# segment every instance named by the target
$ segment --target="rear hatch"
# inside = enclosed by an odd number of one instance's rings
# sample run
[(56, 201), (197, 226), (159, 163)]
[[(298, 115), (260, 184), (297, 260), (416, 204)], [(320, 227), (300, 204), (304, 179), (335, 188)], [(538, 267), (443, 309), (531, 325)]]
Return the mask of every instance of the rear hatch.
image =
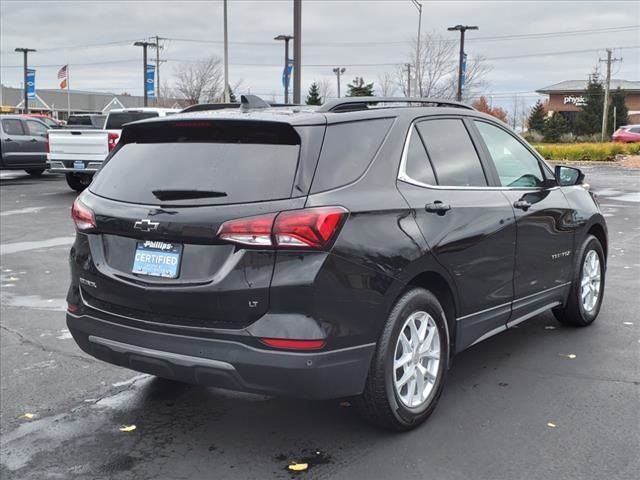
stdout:
[(263, 315), (268, 310), (269, 288), (275, 260), (275, 250), (237, 246), (221, 241), (216, 233), (225, 221), (304, 207), (309, 182), (308, 173), (315, 168), (324, 126), (294, 127), (286, 123), (229, 120), (205, 121), (174, 120), (146, 122), (125, 127), (120, 144), (81, 199), (95, 214), (96, 230), (87, 236), (93, 261), (81, 275), (94, 284), (82, 282), (81, 290), (86, 303), (98, 309), (143, 320), (189, 327), (216, 328), (243, 328)]
[(70, 160), (93, 161), (102, 162), (108, 153), (108, 132), (102, 130), (80, 129), (56, 129), (49, 131), (48, 135), (49, 141), (49, 160)]

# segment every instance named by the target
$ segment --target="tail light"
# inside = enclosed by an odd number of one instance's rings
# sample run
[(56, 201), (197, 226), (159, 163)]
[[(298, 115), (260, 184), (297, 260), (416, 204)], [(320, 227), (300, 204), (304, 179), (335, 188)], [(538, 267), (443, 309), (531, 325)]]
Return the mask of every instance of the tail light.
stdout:
[(295, 350), (317, 350), (323, 348), (326, 343), (324, 340), (295, 340), (285, 339), (263, 338), (259, 341), (268, 346), (275, 348)]
[(115, 147), (119, 138), (118, 134), (113, 132), (109, 132), (108, 135), (108, 151), (111, 152)]
[(343, 223), (348, 211), (342, 207), (318, 207), (298, 210), (284, 211), (277, 214), (269, 214), (261, 216), (249, 217), (228, 221), (222, 224), (218, 232), (218, 238), (237, 244), (266, 247), (317, 249), (325, 249), (331, 245)]
[(71, 215), (73, 219), (77, 229), (80, 231), (89, 231), (96, 228), (95, 216), (92, 210), (83, 203), (78, 197), (74, 202), (72, 208)]

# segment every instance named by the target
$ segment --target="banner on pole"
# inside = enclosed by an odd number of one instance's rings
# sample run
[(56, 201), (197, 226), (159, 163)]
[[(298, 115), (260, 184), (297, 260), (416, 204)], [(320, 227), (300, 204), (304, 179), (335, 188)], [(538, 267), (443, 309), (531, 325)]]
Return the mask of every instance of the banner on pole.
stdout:
[(290, 80), (293, 69), (293, 61), (289, 60), (287, 65), (283, 70), (282, 79), (282, 83), (284, 88), (288, 88), (289, 84), (290, 84)]
[(35, 84), (36, 80), (35, 75), (36, 77), (36, 70), (28, 69), (27, 72), (26, 84), (27, 98), (30, 99), (35, 99), (36, 97)]
[(151, 99), (155, 99), (155, 65), (146, 65), (146, 71), (145, 86), (146, 90), (147, 98)]
[(465, 83), (466, 75), (467, 59), (467, 55), (468, 54), (464, 53), (462, 62), (461, 77), (461, 91), (464, 95)]

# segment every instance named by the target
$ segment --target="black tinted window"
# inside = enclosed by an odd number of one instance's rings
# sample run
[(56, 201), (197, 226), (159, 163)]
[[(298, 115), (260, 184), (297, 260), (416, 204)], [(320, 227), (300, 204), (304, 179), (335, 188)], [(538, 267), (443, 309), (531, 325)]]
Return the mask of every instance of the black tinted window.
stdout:
[(394, 119), (377, 119), (371, 120), (336, 124), (328, 126), (326, 131), (321, 154), (313, 182), (312, 193), (328, 190), (351, 183), (361, 176), (366, 170), (383, 141)]
[(420, 132), (436, 175), (439, 185), (446, 186), (486, 186), (487, 182), (477, 153), (462, 120), (456, 119), (427, 120), (416, 125)]
[(112, 129), (121, 129), (123, 125), (127, 123), (145, 119), (150, 118), (158, 117), (160, 115), (156, 112), (116, 112), (108, 114), (107, 121), (105, 128), (109, 130)]
[(406, 166), (406, 174), (412, 179), (426, 184), (433, 185), (437, 183), (435, 179), (432, 167), (419, 134), (414, 126), (411, 131), (411, 135), (407, 151)]
[(74, 125), (90, 126), (92, 125), (91, 118), (88, 116), (77, 116), (71, 115), (68, 120), (67, 125), (71, 126)]
[(16, 119), (2, 119), (2, 125), (4, 132), (8, 135), (25, 135), (21, 121)]
[(101, 196), (126, 202), (147, 204), (204, 205), (240, 203), (290, 198), (298, 160), (299, 145), (267, 144), (253, 144), (189, 142), (173, 143), (129, 143), (121, 146), (103, 167), (90, 186), (90, 190)]

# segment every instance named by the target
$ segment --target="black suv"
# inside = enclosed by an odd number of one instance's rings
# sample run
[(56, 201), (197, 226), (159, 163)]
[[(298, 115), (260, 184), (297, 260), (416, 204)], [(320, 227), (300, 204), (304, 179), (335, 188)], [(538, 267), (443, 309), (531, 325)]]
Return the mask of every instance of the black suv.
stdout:
[(423, 422), (437, 404), (453, 354), (551, 308), (562, 323), (585, 326), (597, 317), (604, 293), (607, 238), (605, 221), (579, 170), (567, 167), (550, 168), (530, 146), (499, 121), (459, 103), (432, 99), (355, 98), (333, 101), (319, 108), (272, 108), (244, 97), (242, 108), (188, 113), (127, 124), (118, 144), (89, 188), (78, 197), (71, 210), (78, 234), (70, 255), (72, 281), (68, 295), (68, 326), (80, 348), (101, 360), (170, 379), (245, 391), (319, 399), (350, 397), (368, 419), (392, 429), (409, 429)]

